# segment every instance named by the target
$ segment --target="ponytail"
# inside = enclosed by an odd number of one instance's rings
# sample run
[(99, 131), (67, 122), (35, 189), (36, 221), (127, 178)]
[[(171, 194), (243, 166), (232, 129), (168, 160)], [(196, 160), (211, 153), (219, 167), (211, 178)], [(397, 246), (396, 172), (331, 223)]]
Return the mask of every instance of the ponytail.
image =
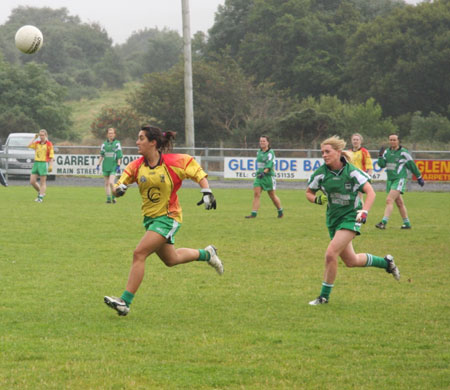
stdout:
[(171, 131), (167, 131), (163, 132), (160, 128), (153, 126), (149, 125), (145, 125), (140, 128), (144, 131), (146, 136), (149, 141), (156, 140), (157, 142), (156, 147), (161, 153), (168, 152), (173, 149), (173, 142), (176, 136), (176, 132)]

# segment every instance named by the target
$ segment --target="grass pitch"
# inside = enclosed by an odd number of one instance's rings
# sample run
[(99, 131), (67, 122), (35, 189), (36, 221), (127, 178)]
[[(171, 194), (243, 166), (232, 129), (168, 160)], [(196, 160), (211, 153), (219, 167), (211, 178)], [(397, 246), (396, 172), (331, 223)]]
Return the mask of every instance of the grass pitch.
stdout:
[(383, 215), (385, 194), (379, 193), (362, 235), (354, 240), (354, 249), (379, 255), (393, 254), (403, 276), (399, 283), (381, 269), (347, 269), (341, 263), (329, 306), (310, 307), (307, 302), (318, 295), (323, 273), (323, 255), (329, 240), (324, 223), (324, 208), (306, 202), (303, 190), (277, 191), (285, 209), (285, 219), (277, 220), (275, 208), (264, 193), (259, 216), (252, 221), (243, 218), (251, 209), (252, 191), (248, 190), (215, 190), (219, 209), (210, 212), (194, 205), (200, 198), (199, 190), (183, 189), (179, 193), (184, 212), (184, 223), (176, 238), (176, 247), (202, 248), (211, 243), (217, 246), (226, 269), (222, 278), (204, 263), (192, 263), (168, 269), (153, 255), (147, 261), (146, 275), (128, 317), (119, 317), (103, 303), (103, 295), (120, 295), (126, 283), (133, 250), (143, 234), (138, 191), (134, 187), (115, 205), (105, 205), (103, 188), (54, 187), (51, 182), (43, 205), (33, 202), (35, 194), (31, 187), (0, 188), (1, 247), (0, 256), (0, 389), (11, 389), (409, 389), (442, 389), (450, 387), (448, 276), (449, 267), (450, 197), (448, 193), (406, 193), (405, 199), (413, 226), (411, 231), (400, 231), (401, 220), (396, 209), (385, 232), (374, 228)]

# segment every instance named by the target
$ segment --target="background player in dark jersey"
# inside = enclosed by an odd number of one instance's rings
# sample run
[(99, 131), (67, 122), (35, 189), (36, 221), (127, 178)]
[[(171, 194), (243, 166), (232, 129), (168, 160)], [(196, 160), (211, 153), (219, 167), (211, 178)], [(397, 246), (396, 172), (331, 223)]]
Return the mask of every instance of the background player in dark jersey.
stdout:
[(381, 168), (386, 168), (387, 177), (386, 188), (388, 195), (386, 199), (386, 205), (384, 215), (381, 222), (375, 225), (378, 228), (384, 230), (387, 224), (395, 203), (398, 208), (403, 221), (401, 229), (411, 229), (411, 225), (402, 195), (406, 189), (408, 171), (410, 171), (415, 175), (420, 186), (424, 186), (424, 181), (418, 168), (408, 150), (400, 145), (399, 136), (392, 133), (389, 137), (390, 148), (387, 149), (381, 148), (379, 153), (378, 164)]
[(97, 170), (102, 166), (102, 173), (104, 177), (105, 192), (107, 198), (106, 203), (116, 203), (113, 192), (114, 179), (116, 174), (120, 174), (120, 167), (123, 155), (120, 141), (116, 140), (116, 130), (113, 128), (109, 128), (107, 132), (107, 140), (103, 143), (101, 147), (99, 163), (97, 166)]
[[(327, 203), (326, 222), (331, 240), (325, 254), (325, 269), (321, 291), (319, 297), (309, 303), (312, 305), (327, 304), (337, 274), (338, 258), (339, 256), (348, 267), (366, 267), (371, 266), (385, 269), (388, 273), (392, 273), (395, 279), (399, 280), (400, 274), (391, 255), (387, 255), (383, 258), (366, 253), (355, 253), (352, 243), (353, 238), (360, 233), (361, 224), (365, 223), (370, 209), (375, 199), (375, 193), (371, 185), (369, 176), (348, 162), (350, 157), (344, 149), (346, 142), (337, 137), (331, 137), (322, 142), (321, 147), (322, 156), (325, 163), (317, 169), (309, 179), (306, 194), (307, 199), (312, 203), (323, 205)], [(365, 210), (362, 209), (361, 199), (358, 195), (359, 191), (366, 193)], [(321, 196), (315, 193), (320, 190), (324, 193)]]
[(154, 253), (169, 267), (198, 260), (206, 262), (211, 266), (221, 275), (223, 271), (222, 261), (218, 258), (216, 249), (212, 244), (203, 249), (180, 248), (174, 249), (174, 237), (182, 222), (182, 212), (176, 193), (181, 186), (183, 180), (189, 178), (198, 183), (201, 189), (202, 198), (196, 205), (204, 204), (207, 210), (216, 209), (216, 202), (208, 184), (207, 175), (193, 157), (186, 154), (164, 154), (171, 149), (175, 133), (171, 132), (162, 132), (159, 128), (145, 125), (139, 133), (137, 142), (138, 152), (142, 157), (131, 162), (126, 168), (114, 187), (116, 196), (123, 196), (130, 184), (137, 182), (142, 200), (142, 213), (144, 217), (143, 224), (146, 232), (135, 249), (133, 255), (133, 260), (126, 288), (120, 298), (109, 296), (104, 296), (104, 302), (122, 316), (127, 315), (129, 311), (129, 307), (144, 277), (145, 265), (146, 258)]
[(278, 213), (278, 218), (282, 218), (284, 216), (280, 200), (275, 192), (276, 188), (276, 182), (274, 166), (275, 160), (275, 154), (270, 145), (270, 141), (268, 137), (264, 135), (260, 137), (259, 145), (260, 143), (260, 149), (257, 154), (257, 167), (256, 176), (253, 185), (253, 189), (254, 195), (251, 214), (244, 218), (256, 218), (260, 205), (260, 199), (262, 190), (266, 190), (270, 198), (277, 209)]

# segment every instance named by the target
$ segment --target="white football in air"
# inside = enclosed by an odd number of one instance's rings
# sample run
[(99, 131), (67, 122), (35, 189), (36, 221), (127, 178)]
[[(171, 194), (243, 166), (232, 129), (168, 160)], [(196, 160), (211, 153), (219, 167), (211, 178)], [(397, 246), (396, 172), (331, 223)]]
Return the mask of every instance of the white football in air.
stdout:
[(37, 27), (30, 25), (25, 25), (20, 28), (16, 33), (15, 38), (15, 44), (18, 49), (22, 52), (28, 54), (32, 54), (38, 51), (42, 47), (43, 41), (43, 36), (41, 31)]

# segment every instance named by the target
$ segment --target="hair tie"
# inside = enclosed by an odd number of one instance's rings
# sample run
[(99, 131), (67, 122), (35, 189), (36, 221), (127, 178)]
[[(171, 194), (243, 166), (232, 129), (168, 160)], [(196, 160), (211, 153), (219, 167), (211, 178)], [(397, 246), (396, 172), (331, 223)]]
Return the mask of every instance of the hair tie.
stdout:
[(165, 138), (166, 135), (166, 132), (162, 132), (162, 134)]

